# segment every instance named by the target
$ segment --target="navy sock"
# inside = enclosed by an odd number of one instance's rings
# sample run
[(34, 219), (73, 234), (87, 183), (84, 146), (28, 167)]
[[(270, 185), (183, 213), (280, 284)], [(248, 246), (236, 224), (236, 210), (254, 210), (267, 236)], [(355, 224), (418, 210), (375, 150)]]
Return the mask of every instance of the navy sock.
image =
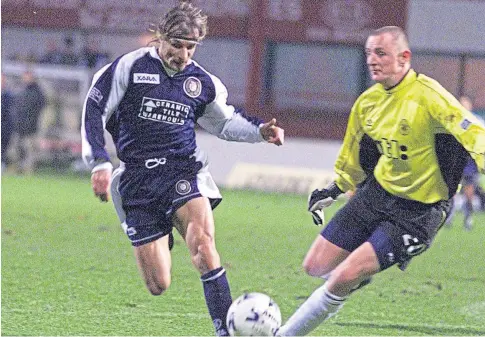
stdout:
[(226, 277), (226, 273), (224, 267), (220, 267), (201, 276), (201, 280), (203, 284), (205, 298), (207, 306), (215, 328), (217, 336), (229, 336), (226, 324), (227, 311), (232, 303), (232, 299), (228, 282)]
[(465, 221), (472, 215), (473, 211), (473, 205), (471, 201), (466, 201), (464, 207), (464, 215)]

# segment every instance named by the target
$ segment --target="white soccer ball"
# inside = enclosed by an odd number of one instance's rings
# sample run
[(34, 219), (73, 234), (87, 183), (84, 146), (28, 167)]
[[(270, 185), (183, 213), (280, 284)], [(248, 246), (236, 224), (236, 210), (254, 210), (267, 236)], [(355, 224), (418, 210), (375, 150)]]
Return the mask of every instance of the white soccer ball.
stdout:
[(254, 292), (244, 294), (239, 297), (233, 302), (228, 311), (227, 318), (227, 323), (228, 331), (231, 336), (273, 336), (277, 330), (281, 325), (281, 313), (278, 306), (268, 295)]

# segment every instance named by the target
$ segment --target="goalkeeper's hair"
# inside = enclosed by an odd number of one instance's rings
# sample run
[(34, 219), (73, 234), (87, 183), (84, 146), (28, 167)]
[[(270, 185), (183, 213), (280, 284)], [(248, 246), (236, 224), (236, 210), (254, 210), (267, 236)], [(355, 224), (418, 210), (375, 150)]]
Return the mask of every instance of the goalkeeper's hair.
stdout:
[(393, 37), (393, 43), (394, 41), (396, 47), (399, 51), (408, 50), (409, 50), (409, 44), (407, 36), (404, 30), (401, 28), (397, 26), (385, 26), (378, 29), (373, 30), (370, 34), (369, 36), (376, 36), (388, 33)]
[(198, 35), (195, 42), (199, 42), (204, 39), (208, 31), (207, 22), (207, 15), (204, 15), (201, 10), (188, 1), (182, 1), (166, 13), (158, 24), (151, 24), (149, 30), (155, 33), (155, 37), (151, 42), (155, 42), (172, 38), (178, 38), (186, 36), (193, 32), (194, 28), (198, 30)]

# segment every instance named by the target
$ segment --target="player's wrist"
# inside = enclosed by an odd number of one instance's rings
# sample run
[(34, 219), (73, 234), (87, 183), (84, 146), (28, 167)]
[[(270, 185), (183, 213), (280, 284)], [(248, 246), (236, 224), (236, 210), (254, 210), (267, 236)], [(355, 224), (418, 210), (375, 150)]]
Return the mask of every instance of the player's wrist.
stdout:
[(328, 197), (329, 195), (332, 199), (336, 200), (338, 196), (344, 192), (340, 189), (335, 181), (334, 181), (328, 185), (325, 189), (327, 191)]
[(109, 170), (111, 173), (113, 169), (113, 166), (111, 162), (104, 160), (96, 160), (94, 164), (94, 166), (91, 172), (92, 174), (99, 171), (104, 170)]

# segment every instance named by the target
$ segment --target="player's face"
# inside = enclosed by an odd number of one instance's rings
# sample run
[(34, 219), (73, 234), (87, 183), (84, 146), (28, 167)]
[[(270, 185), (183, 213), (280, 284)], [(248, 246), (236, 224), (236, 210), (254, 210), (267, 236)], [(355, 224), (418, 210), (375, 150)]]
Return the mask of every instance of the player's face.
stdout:
[(387, 33), (369, 37), (366, 43), (365, 50), (367, 63), (371, 78), (376, 82), (382, 84), (385, 88), (389, 88), (397, 84), (401, 80), (404, 75), (404, 68), (400, 60), (400, 55), (397, 47), (393, 40), (392, 34)]
[(186, 36), (187, 40), (183, 39), (175, 38), (170, 38), (161, 41), (161, 44), (159, 49), (159, 53), (166, 66), (176, 71), (182, 71), (189, 63), (195, 51), (197, 43), (189, 40), (192, 40), (197, 38), (196, 34), (191, 34)]

